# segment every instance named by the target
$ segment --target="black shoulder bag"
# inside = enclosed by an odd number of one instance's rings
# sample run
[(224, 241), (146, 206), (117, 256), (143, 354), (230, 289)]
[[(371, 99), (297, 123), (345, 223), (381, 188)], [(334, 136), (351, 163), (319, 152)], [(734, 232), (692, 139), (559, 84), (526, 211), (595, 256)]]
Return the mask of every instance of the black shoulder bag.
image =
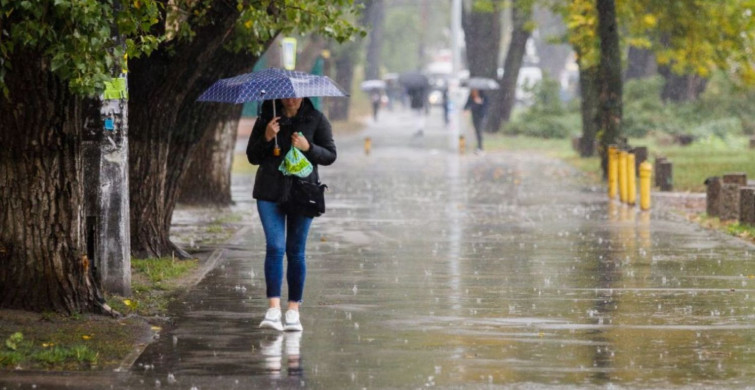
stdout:
[(313, 218), (322, 215), (325, 211), (324, 193), (328, 186), (320, 183), (315, 183), (293, 176), (288, 176), (286, 182), (286, 184), (283, 190), (284, 195), (278, 203), (281, 210), (288, 214), (300, 215)]

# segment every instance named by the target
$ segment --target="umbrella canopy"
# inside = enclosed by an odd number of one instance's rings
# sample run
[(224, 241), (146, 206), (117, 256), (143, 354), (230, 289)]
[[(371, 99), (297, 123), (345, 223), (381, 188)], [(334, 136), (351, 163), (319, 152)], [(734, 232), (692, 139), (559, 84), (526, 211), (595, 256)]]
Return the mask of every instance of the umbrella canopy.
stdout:
[(398, 79), (399, 83), (403, 85), (406, 89), (427, 89), (430, 85), (429, 80), (426, 76), (419, 72), (405, 72), (400, 75)]
[(472, 77), (467, 80), (462, 84), (471, 89), (486, 90), (496, 90), (500, 88), (500, 87), (497, 81), (493, 79), (481, 77)]
[(252, 101), (258, 101), (274, 99), (302, 97), (320, 97), (324, 96), (341, 97), (349, 96), (342, 88), (326, 76), (319, 76), (297, 71), (293, 71), (273, 68), (260, 71), (249, 73), (217, 81), (199, 97), (197, 101), (212, 102), (241, 103)]
[(380, 90), (385, 89), (386, 85), (386, 81), (375, 79), (371, 79), (373, 80), (367, 80), (363, 81), (360, 85), (360, 89), (364, 91), (370, 91), (375, 89), (379, 89)]

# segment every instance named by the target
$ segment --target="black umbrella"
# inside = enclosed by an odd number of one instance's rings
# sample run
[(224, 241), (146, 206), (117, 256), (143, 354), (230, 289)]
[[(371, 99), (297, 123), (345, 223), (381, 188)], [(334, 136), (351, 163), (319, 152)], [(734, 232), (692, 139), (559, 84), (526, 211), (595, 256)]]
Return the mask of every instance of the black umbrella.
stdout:
[(429, 80), (426, 76), (419, 72), (406, 72), (401, 74), (398, 79), (399, 83), (403, 85), (407, 89), (427, 89), (430, 85)]
[(485, 90), (494, 90), (501, 89), (497, 81), (493, 79), (481, 77), (473, 77), (462, 82), (462, 85), (472, 89)]

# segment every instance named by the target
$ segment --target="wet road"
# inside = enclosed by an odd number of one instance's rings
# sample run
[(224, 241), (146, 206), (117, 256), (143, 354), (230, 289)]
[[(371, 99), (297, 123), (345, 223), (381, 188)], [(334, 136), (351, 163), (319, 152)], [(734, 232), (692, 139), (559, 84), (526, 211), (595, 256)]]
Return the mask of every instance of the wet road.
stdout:
[[(322, 180), (330, 186), (327, 213), (314, 222), (308, 246), (308, 272), (301, 334), (256, 329), (265, 309), (263, 264), (264, 242), (251, 195), (251, 178), (236, 178), (235, 208), (245, 213), (243, 230), (226, 247), (226, 259), (176, 309), (179, 313), (173, 329), (166, 329), (138, 360), (131, 371), (118, 378), (117, 388), (233, 389), (306, 388), (328, 389), (395, 388), (742, 388), (755, 385), (755, 265), (752, 245), (696, 227), (657, 209), (648, 214), (606, 200), (602, 186), (593, 187), (571, 168), (558, 161), (528, 153), (457, 154), (447, 133), (432, 117), (423, 138), (412, 138), (411, 118), (402, 114), (386, 117), (361, 134), (338, 138), (339, 158), (334, 166), (321, 168)], [(363, 136), (372, 136), (373, 152), (366, 156), (362, 149)]]

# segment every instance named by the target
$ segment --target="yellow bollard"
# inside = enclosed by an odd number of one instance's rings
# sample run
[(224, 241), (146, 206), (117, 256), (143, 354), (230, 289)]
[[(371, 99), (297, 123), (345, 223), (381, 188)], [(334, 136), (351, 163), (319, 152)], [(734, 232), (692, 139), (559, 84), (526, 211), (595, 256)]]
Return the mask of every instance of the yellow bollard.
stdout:
[(364, 150), (366, 155), (369, 155), (371, 151), (371, 138), (369, 137), (365, 137), (364, 142)]
[(651, 187), (652, 165), (649, 161), (645, 161), (640, 164), (639, 170), (640, 190), (640, 206), (641, 210), (649, 210), (651, 203)]
[(636, 193), (637, 189), (636, 184), (635, 153), (628, 153), (626, 161), (627, 181), (627, 203), (630, 205), (635, 205), (637, 196)]
[(459, 138), (459, 150), (460, 154), (464, 154), (466, 146), (465, 145), (465, 139), (464, 135), (460, 135)]
[(609, 199), (615, 199), (617, 195), (618, 187), (618, 151), (616, 145), (608, 145), (608, 191)]
[(626, 169), (627, 151), (619, 151), (618, 170), (619, 199), (622, 203), (626, 203), (627, 199), (627, 174)]

